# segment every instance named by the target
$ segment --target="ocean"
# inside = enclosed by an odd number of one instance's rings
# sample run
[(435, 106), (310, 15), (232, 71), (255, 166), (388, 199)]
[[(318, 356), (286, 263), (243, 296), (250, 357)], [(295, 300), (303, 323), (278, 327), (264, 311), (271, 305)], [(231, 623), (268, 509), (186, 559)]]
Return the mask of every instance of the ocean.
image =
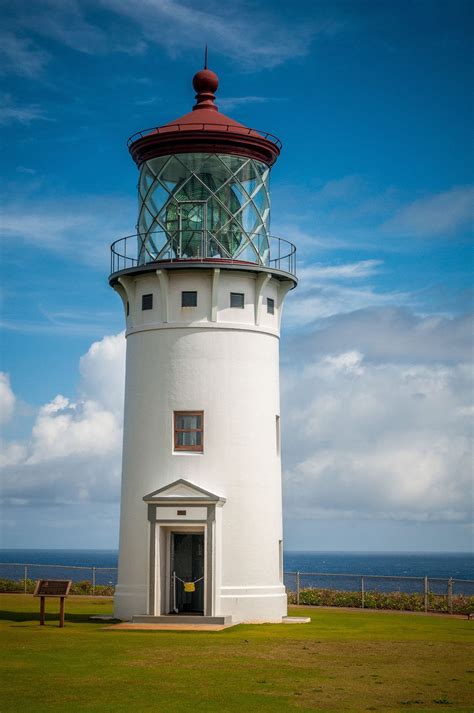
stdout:
[[(445, 593), (447, 583), (435, 580), (474, 580), (474, 555), (467, 553), (418, 553), (396, 552), (377, 553), (357, 552), (301, 552), (289, 551), (284, 553), (284, 572), (319, 573), (325, 575), (317, 577), (300, 576), (301, 586), (319, 586), (334, 589), (358, 590), (360, 586), (360, 576), (364, 576), (366, 589), (375, 588), (385, 591), (422, 591), (422, 579), (426, 576), (431, 579), (430, 590)], [(96, 567), (95, 580), (97, 584), (115, 584), (118, 550), (0, 549), (0, 578), (20, 579), (24, 578), (24, 564), (28, 565), (27, 578), (66, 578), (78, 581), (92, 578), (92, 568)], [(459, 582), (454, 585), (456, 593), (474, 594), (474, 582), (463, 584)], [(288, 573), (284, 578), (288, 589), (294, 589), (296, 577)], [(381, 576), (390, 577), (390, 580), (375, 580), (370, 577)], [(84, 567), (88, 570), (77, 570), (72, 567)], [(421, 578), (417, 581), (406, 579), (412, 577)], [(58, 569), (50, 565), (62, 565)]]

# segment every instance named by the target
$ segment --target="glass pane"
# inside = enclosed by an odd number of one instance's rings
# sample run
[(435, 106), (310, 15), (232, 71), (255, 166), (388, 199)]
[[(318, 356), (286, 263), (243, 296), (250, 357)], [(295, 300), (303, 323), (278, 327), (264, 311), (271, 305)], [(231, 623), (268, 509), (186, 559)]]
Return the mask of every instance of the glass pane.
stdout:
[[(217, 257), (249, 260), (256, 263), (268, 258), (268, 239), (264, 246), (264, 255), (255, 253), (247, 247), (247, 236), (257, 232), (268, 236), (269, 206), (267, 187), (269, 169), (265, 164), (244, 157), (196, 153), (161, 157), (146, 162), (141, 169), (139, 183), (139, 205), (138, 228), (145, 241), (140, 256), (140, 262), (149, 262), (153, 259), (164, 259), (168, 257), (192, 258), (197, 257)], [(165, 231), (163, 237), (148, 235), (159, 231)], [(253, 201), (242, 211), (242, 206), (248, 202), (250, 193)], [(158, 242), (166, 252), (156, 249)], [(172, 191), (172, 199), (167, 191)]]
[(178, 444), (182, 446), (193, 446), (197, 445), (196, 440), (196, 432), (192, 431), (190, 432), (182, 432), (178, 434)]
[(181, 414), (183, 415), (177, 415), (177, 429), (195, 429), (199, 427), (197, 422), (201, 420), (201, 417), (196, 415), (187, 415)]
[(244, 308), (244, 294), (242, 293), (232, 293), (231, 291), (230, 296), (230, 306), (233, 308)]
[(197, 292), (191, 291), (182, 291), (182, 307), (197, 307)]
[(177, 440), (177, 444), (180, 446), (190, 447), (195, 446), (202, 446), (202, 431), (184, 431), (178, 433)]

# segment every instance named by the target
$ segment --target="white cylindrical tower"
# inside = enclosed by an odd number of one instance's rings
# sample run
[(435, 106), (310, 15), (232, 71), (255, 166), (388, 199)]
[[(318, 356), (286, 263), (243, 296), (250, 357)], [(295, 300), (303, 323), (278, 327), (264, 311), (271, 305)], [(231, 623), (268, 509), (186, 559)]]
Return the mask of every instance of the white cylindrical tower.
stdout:
[(294, 245), (269, 235), (269, 172), (280, 151), (280, 142), (272, 136), (247, 128), (220, 113), (213, 102), (218, 76), (205, 68), (193, 78), (198, 100), (192, 112), (167, 125), (134, 135), (128, 145), (140, 171), (138, 233), (113, 243), (110, 283), (122, 297), (126, 316), (127, 351), (119, 567), (114, 614), (121, 619), (156, 621), (192, 617), (194, 621), (279, 622), (286, 613), (286, 597), (283, 579), (282, 504), (279, 417), (279, 332), (284, 295), (296, 285)]

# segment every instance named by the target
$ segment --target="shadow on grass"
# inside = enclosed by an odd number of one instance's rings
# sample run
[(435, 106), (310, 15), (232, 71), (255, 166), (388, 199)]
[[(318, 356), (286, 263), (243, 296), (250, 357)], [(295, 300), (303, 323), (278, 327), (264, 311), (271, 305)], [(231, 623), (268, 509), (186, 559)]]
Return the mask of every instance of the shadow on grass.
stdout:
[[(0, 621), (20, 623), (27, 622), (36, 622), (39, 624), (40, 618), (39, 613), (31, 612), (24, 612), (0, 610)], [(65, 612), (65, 622), (88, 624), (95, 626), (99, 625), (119, 623), (119, 620), (112, 619), (105, 622), (100, 620), (92, 620), (93, 613), (76, 614)], [(59, 623), (59, 613), (49, 612), (45, 614), (45, 622), (54, 622)]]

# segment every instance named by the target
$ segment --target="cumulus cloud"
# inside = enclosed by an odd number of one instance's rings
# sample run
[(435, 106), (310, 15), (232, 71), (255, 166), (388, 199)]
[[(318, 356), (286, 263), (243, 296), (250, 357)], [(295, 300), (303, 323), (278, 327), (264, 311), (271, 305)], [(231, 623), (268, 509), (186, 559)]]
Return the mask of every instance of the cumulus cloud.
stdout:
[[(465, 332), (463, 337), (458, 336), (457, 361), (448, 355), (454, 320), (441, 319), (434, 330), (430, 319), (406, 320), (402, 360), (396, 342), (401, 333), (401, 324), (395, 320), (381, 332), (373, 311), (368, 312), (364, 326), (366, 353), (346, 346), (357, 343), (353, 337), (361, 326), (360, 315), (345, 315), (346, 328), (354, 316), (356, 322), (351, 332), (335, 334), (333, 322), (309, 336), (292, 353), (293, 363), (285, 366), (282, 379), (285, 446), (285, 492), (286, 512), (289, 517), (390, 518), (400, 520), (466, 522), (471, 515), (470, 506), (472, 450), (470, 432), (472, 377), (466, 340), (471, 325), (465, 320), (456, 330)], [(427, 357), (431, 346), (437, 340), (441, 342), (436, 351), (437, 361)], [(420, 349), (422, 330), (429, 338), (424, 350)], [(386, 346), (376, 348), (377, 342)]]
[(376, 306), (351, 312), (335, 314), (327, 319), (317, 320), (296, 338), (292, 338), (290, 342), (283, 342), (285, 355), (291, 349), (291, 358), (300, 360), (304, 363), (305, 358), (309, 353), (315, 358), (330, 354), (356, 350), (364, 354), (366, 359), (377, 362), (416, 364), (445, 364), (468, 363), (472, 361), (473, 351), (473, 314), (463, 314), (453, 317), (438, 315), (419, 316), (406, 307), (392, 306)]
[[(470, 367), (472, 322), (466, 317), (418, 317), (407, 310), (380, 308), (363, 310), (321, 321), (306, 334), (300, 333), (284, 340), (282, 379), (282, 418), (285, 513), (289, 519), (332, 518), (464, 523), (468, 520), (471, 464), (472, 371)], [(80, 382), (76, 399), (59, 394), (39, 410), (29, 439), (5, 444), (3, 451), (3, 499), (12, 506), (68, 504), (72, 505), (117, 502), (119, 495), (125, 342), (122, 334), (96, 341), (79, 361)], [(0, 382), (0, 394), (10, 411), (14, 397), (5, 375)]]
[(3, 372), (0, 372), (0, 423), (5, 423), (9, 421), (12, 415), (15, 404), (15, 397), (10, 384), (9, 375)]
[(81, 359), (79, 395), (75, 401), (60, 394), (40, 408), (29, 439), (23, 442), (7, 443), (3, 449), (3, 500), (10, 504), (27, 503), (34, 501), (49, 503), (66, 503), (117, 500), (119, 490), (124, 382), (125, 339), (123, 333), (94, 343)]

